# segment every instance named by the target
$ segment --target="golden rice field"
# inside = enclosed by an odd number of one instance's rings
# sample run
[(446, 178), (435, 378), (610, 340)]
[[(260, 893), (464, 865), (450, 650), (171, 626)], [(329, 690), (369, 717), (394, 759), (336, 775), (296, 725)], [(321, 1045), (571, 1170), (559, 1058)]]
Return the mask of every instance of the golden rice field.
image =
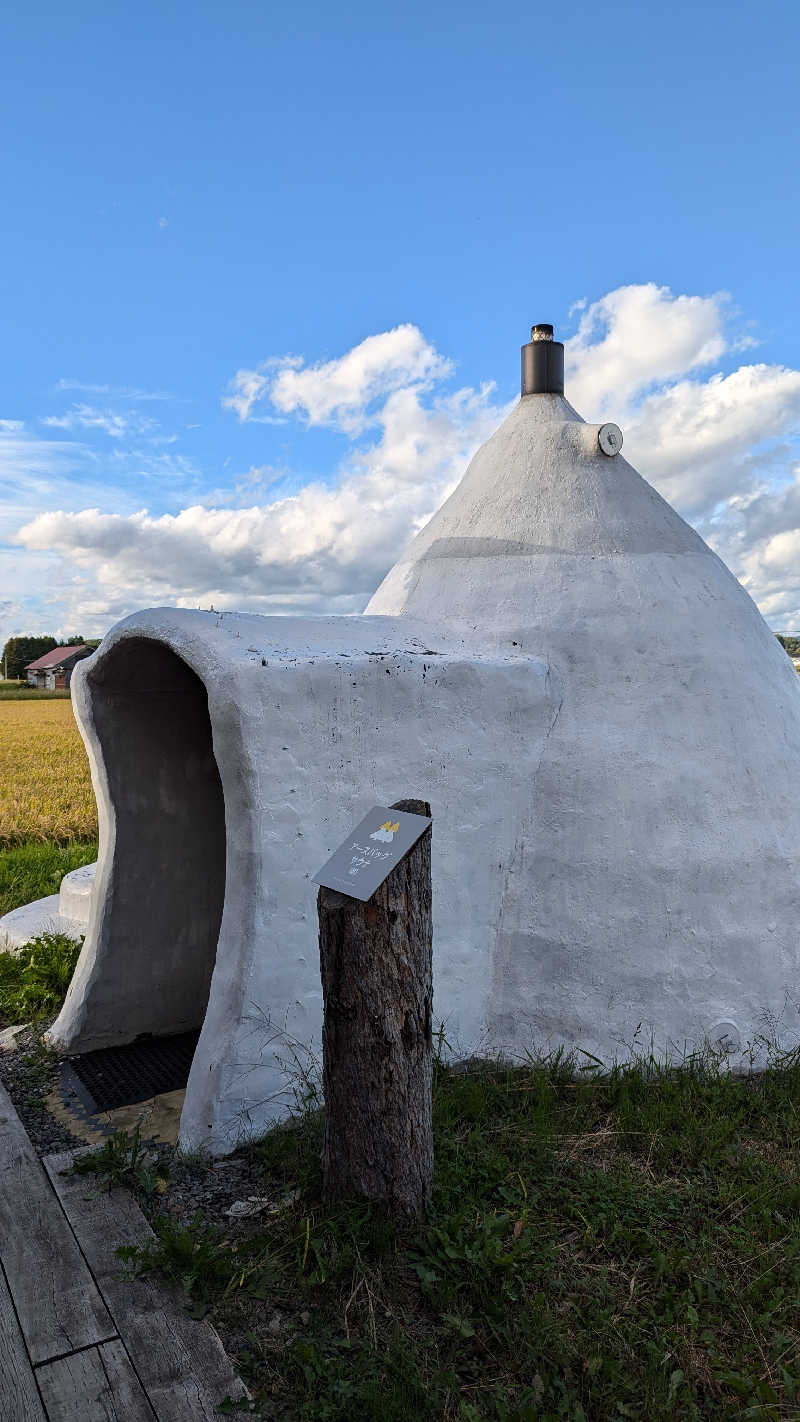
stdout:
[(71, 702), (67, 699), (0, 701), (0, 846), (16, 844), (28, 840), (66, 841), (96, 837), (97, 833), (97, 815), (87, 756), (75, 722)]

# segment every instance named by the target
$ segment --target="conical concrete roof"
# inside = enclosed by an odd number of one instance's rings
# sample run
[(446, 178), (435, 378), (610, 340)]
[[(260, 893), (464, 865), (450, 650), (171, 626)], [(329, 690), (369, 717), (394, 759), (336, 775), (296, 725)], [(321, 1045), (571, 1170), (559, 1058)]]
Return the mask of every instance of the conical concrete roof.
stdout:
[(494, 435), (478, 451), (454, 493), (426, 525), (382, 583), (366, 609), (367, 614), (430, 611), (433, 597), (437, 615), (475, 620), (485, 627), (502, 625), (503, 620), (526, 607), (539, 577), (556, 566), (558, 559), (639, 558), (655, 555), (701, 555), (721, 566), (707, 545), (621, 456), (606, 457), (598, 446), (598, 426), (586, 424), (563, 396), (549, 394), (524, 396)]
[(637, 1040), (678, 1054), (710, 1037), (741, 1044), (765, 1033), (800, 1041), (798, 974), (800, 912), (800, 687), (795, 670), (745, 591), (715, 554), (621, 455), (606, 457), (598, 446), (598, 426), (586, 425), (560, 394), (526, 394), (472, 461), (460, 485), (391, 570), (365, 610), (369, 613), (412, 614), (477, 632), (489, 647), (545, 658), (560, 689), (560, 710), (535, 773), (525, 775), (507, 812), (513, 820), (513, 844), (495, 942), (486, 945), (494, 963), (490, 1038), (516, 1046), (564, 1041), (604, 1056)]

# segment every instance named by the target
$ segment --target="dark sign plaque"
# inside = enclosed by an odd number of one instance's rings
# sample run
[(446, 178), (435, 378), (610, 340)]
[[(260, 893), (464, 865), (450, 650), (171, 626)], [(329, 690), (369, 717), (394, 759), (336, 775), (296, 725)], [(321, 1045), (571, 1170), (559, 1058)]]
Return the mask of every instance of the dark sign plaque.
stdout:
[(366, 902), (432, 823), (431, 818), (384, 807), (376, 807), (361, 821), (313, 878), (313, 882), (338, 891)]

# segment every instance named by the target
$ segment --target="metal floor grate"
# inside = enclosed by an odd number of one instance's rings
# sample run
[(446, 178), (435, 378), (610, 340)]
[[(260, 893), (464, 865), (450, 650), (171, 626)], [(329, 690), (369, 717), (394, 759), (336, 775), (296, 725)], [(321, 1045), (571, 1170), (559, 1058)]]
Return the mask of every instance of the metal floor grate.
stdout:
[(70, 1084), (91, 1114), (133, 1104), (186, 1086), (193, 1057), (200, 1035), (198, 1030), (174, 1036), (145, 1038), (122, 1046), (102, 1049), (65, 1059), (62, 1068), (62, 1079), (71, 1078)]

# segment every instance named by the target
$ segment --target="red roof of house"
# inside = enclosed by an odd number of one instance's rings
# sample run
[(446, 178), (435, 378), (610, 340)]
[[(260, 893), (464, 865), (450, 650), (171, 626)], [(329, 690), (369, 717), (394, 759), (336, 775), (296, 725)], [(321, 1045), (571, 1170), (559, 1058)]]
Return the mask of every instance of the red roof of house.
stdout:
[(40, 670), (51, 669), (59, 665), (70, 657), (77, 653), (90, 650), (85, 644), (68, 646), (56, 647), (39, 658), (26, 666), (26, 670)]

